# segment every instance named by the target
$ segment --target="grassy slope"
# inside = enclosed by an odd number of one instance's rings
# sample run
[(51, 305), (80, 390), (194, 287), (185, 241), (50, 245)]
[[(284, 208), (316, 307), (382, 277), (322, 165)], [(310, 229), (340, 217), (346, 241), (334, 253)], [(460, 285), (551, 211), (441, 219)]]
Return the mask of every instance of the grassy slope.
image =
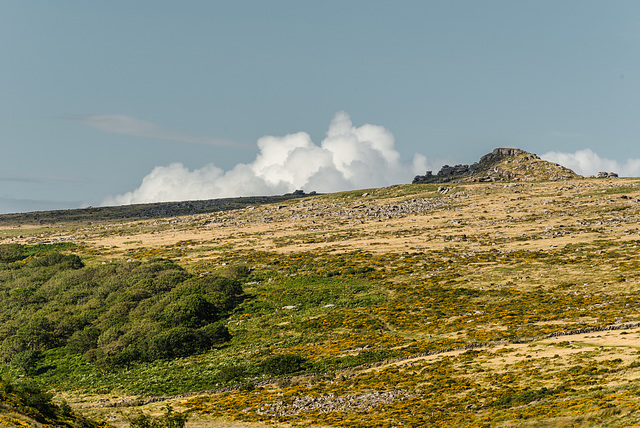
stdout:
[[(104, 403), (139, 404), (136, 398), (152, 395), (169, 396), (208, 390), (213, 392), (170, 400), (205, 418), (276, 423), (305, 423), (336, 426), (529, 426), (627, 426), (638, 422), (640, 329), (591, 331), (606, 326), (640, 322), (638, 204), (640, 181), (629, 179), (528, 183), (459, 184), (443, 194), (437, 192), (438, 185), (411, 185), (319, 196), (239, 210), (162, 219), (1, 229), (3, 242), (37, 243), (69, 240), (78, 244), (75, 250), (88, 264), (160, 256), (173, 258), (193, 274), (222, 271), (229, 265), (245, 264), (253, 269), (244, 286), (249, 297), (227, 322), (234, 337), (229, 346), (202, 355), (102, 372), (60, 350), (46, 353), (48, 369), (37, 375), (76, 406), (93, 415), (122, 419), (120, 408), (104, 407)], [(265, 357), (291, 353), (305, 358), (303, 372), (271, 382), (258, 368)], [(556, 331), (574, 333), (566, 336), (548, 336)], [(240, 385), (225, 392), (219, 388)]]

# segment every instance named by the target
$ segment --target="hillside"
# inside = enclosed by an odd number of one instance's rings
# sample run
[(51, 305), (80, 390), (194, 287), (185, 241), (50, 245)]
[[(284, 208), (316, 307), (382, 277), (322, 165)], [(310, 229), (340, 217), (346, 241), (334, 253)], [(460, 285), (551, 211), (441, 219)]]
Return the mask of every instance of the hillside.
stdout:
[(168, 403), (193, 415), (186, 426), (370, 426), (628, 426), (640, 423), (640, 264), (640, 178), (574, 178), (564, 179), (502, 182), (466, 181), (404, 185), (306, 197), (230, 210), (151, 219), (111, 218), (107, 221), (0, 226), (0, 350), (6, 363), (0, 370), (5, 376), (31, 378), (49, 386), (57, 399), (65, 399), (75, 411), (125, 427), (128, 415), (140, 408), (155, 415)]

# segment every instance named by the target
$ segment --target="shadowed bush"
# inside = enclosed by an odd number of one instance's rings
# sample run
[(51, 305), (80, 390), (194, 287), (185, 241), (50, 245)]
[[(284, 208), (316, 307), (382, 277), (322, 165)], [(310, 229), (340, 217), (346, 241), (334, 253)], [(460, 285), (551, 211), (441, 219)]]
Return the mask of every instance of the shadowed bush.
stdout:
[(183, 428), (188, 420), (188, 415), (185, 413), (175, 413), (169, 404), (165, 409), (164, 415), (154, 417), (140, 411), (128, 417), (129, 424), (130, 428)]
[(298, 355), (292, 354), (281, 354), (270, 356), (263, 360), (260, 365), (261, 369), (265, 374), (279, 376), (298, 372), (304, 370), (306, 363), (306, 359)]
[(0, 266), (0, 318), (7, 321), (0, 324), (0, 357), (9, 362), (16, 354), (31, 351), (44, 351), (63, 346), (71, 353), (82, 355), (104, 368), (130, 364), (135, 361), (172, 358), (204, 351), (230, 340), (231, 336), (227, 328), (219, 321), (230, 313), (243, 298), (243, 291), (239, 282), (233, 279), (211, 275), (195, 277), (171, 260), (155, 259), (145, 262), (112, 263), (86, 267), (78, 256), (46, 251), (46, 246), (36, 249), (18, 245), (0, 246), (0, 261), (26, 260)]

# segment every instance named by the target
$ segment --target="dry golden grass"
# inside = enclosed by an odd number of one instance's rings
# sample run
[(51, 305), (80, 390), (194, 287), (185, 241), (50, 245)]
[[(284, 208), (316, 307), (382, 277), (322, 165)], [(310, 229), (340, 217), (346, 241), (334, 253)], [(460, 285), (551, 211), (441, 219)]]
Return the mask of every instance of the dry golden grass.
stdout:
[[(414, 186), (425, 190), (410, 196), (377, 200), (366, 197), (331, 200), (322, 196), (290, 201), (285, 205), (253, 207), (235, 211), (158, 220), (130, 221), (115, 224), (84, 226), (76, 229), (71, 225), (41, 227), (29, 226), (0, 229), (0, 242), (31, 243), (50, 240), (69, 240), (80, 241), (91, 247), (117, 250), (113, 254), (136, 248), (156, 248), (193, 240), (191, 248), (208, 247), (223, 244), (228, 248), (247, 248), (285, 252), (327, 249), (336, 251), (361, 249), (374, 252), (384, 252), (450, 248), (458, 251), (536, 249), (556, 248), (571, 243), (582, 243), (600, 239), (633, 239), (637, 238), (638, 192), (639, 181), (635, 179), (598, 180), (585, 179), (565, 182), (468, 184), (457, 185), (446, 195), (433, 194), (433, 186)], [(424, 197), (440, 201), (442, 205), (416, 213), (386, 217), (358, 216), (362, 206), (389, 206)], [(304, 242), (304, 237), (315, 242)]]

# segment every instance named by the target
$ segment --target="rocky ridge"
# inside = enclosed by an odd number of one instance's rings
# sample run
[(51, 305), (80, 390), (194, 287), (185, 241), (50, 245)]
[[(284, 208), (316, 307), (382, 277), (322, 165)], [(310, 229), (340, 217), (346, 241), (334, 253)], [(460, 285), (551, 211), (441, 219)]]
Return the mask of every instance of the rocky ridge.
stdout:
[(477, 162), (471, 165), (460, 164), (455, 166), (444, 165), (435, 176), (431, 171), (427, 171), (425, 175), (419, 175), (414, 178), (413, 184), (432, 183), (465, 182), (525, 181), (564, 180), (583, 177), (571, 170), (558, 164), (546, 161), (534, 154), (515, 148), (498, 148), (485, 155)]

